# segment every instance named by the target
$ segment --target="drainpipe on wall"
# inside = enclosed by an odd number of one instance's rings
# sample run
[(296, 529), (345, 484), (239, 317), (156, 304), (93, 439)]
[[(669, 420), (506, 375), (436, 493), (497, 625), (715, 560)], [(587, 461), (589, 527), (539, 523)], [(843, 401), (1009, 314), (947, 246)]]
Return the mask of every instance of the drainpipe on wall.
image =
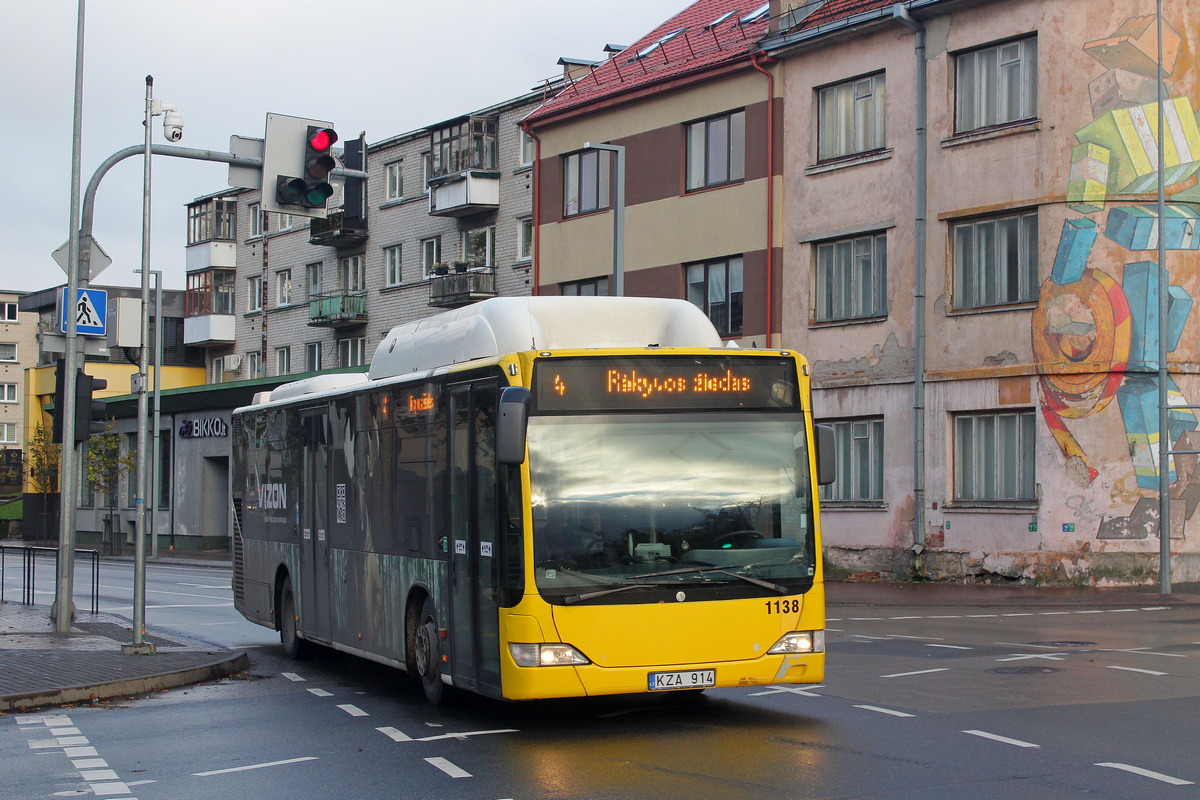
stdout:
[(535, 296), (539, 295), (540, 277), (540, 232), (539, 193), (541, 146), (540, 138), (533, 133), (528, 123), (522, 121), (519, 125), (534, 142), (535, 148), (532, 177), (532, 219), (533, 235), (532, 258), (532, 287), (531, 294)]
[(914, 476), (913, 484), (914, 506), (914, 537), (913, 552), (919, 558), (924, 549), (925, 539), (925, 391), (923, 376), (925, 357), (926, 249), (927, 184), (926, 127), (927, 88), (926, 83), (926, 29), (911, 17), (906, 6), (897, 4), (893, 8), (893, 18), (915, 32), (916, 85), (917, 94), (916, 149), (916, 171), (914, 324), (915, 340), (914, 365)]
[(752, 62), (755, 69), (765, 75), (768, 81), (767, 122), (767, 215), (766, 232), (767, 236), (766, 289), (766, 347), (773, 347), (772, 335), (773, 309), (773, 208), (774, 156), (775, 152), (774, 141), (774, 75), (759, 64), (759, 53), (753, 53)]

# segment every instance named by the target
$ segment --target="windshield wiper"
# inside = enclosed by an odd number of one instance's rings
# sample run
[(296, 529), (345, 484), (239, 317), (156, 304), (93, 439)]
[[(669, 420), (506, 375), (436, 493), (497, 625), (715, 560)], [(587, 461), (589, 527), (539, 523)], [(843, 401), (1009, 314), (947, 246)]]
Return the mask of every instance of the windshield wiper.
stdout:
[(710, 566), (669, 570), (630, 577), (628, 582), (618, 586), (590, 592), (564, 596), (563, 600), (565, 604), (572, 604), (642, 586), (665, 585), (676, 585), (672, 582), (663, 581), (645, 582), (644, 579), (686, 574), (705, 573), (715, 573), (727, 575), (776, 592), (780, 594), (786, 594), (790, 591), (787, 587), (747, 575), (730, 571), (730, 568), (719, 566)]

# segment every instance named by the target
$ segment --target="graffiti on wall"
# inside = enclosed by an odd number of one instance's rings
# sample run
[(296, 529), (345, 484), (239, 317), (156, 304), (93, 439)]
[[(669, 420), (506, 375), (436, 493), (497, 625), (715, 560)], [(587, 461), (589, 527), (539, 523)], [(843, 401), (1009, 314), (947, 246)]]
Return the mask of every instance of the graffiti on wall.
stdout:
[[(1032, 323), (1033, 350), (1039, 364), (1042, 415), (1074, 475), (1085, 475), (1088, 485), (1101, 474), (1072, 429), (1116, 402), (1123, 425), (1138, 489), (1157, 490), (1159, 478), (1158, 360), (1160, 330), (1166, 329), (1166, 352), (1177, 351), (1194, 304), (1189, 292), (1155, 261), (1160, 237), (1169, 251), (1200, 251), (1200, 121), (1191, 98), (1171, 91), (1171, 77), (1179, 60), (1182, 37), (1163, 19), (1164, 131), (1158, 131), (1158, 20), (1154, 14), (1126, 19), (1109, 37), (1086, 43), (1082, 49), (1107, 69), (1089, 84), (1093, 120), (1075, 133), (1067, 197), (1068, 209), (1080, 215), (1064, 221), (1050, 277), (1044, 282)], [(1200, 503), (1200, 466), (1195, 458), (1170, 455), (1166, 467), (1174, 496), (1185, 500), (1183, 518), (1190, 518)], [(1099, 538), (1142, 538), (1157, 533), (1157, 512), (1141, 496), (1128, 517), (1103, 519)], [(1168, 377), (1168, 434), (1173, 446), (1192, 441), (1200, 424), (1179, 387)], [(1168, 204), (1160, 221), (1156, 203), (1130, 201), (1130, 196), (1158, 191), (1159, 147), (1164, 161), (1163, 182)], [(1167, 319), (1160, 325), (1159, 286), (1167, 289)], [(1102, 235), (1107, 256), (1092, 258)], [(1176, 270), (1181, 270), (1183, 259), (1175, 258)]]

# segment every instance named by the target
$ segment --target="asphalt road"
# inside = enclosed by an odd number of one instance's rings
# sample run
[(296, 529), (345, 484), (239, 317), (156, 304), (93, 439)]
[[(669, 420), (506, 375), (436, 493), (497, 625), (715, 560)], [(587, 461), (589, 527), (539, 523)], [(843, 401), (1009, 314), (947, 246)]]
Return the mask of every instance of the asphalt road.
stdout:
[[(1199, 796), (1200, 609), (1141, 607), (1125, 609), (1022, 607), (1009, 613), (993, 608), (830, 608), (827, 684), (820, 686), (710, 690), (702, 696), (626, 697), (516, 705), (465, 696), (447, 708), (430, 708), (402, 673), (331, 652), (300, 663), (285, 659), (271, 630), (231, 626), (227, 570), (152, 568), (156, 593), (148, 595), (150, 623), (223, 643), (257, 643), (251, 675), (98, 708), (67, 708), (55, 715), (0, 716), (0, 797), (15, 800), (73, 796), (86, 791), (85, 770), (110, 769), (141, 800), (192, 800), (236, 797), (359, 800), (390, 798), (739, 798), (1111, 798), (1121, 800)], [(77, 729), (96, 753), (30, 746), (56, 731)], [(108, 575), (101, 583), (120, 587), (119, 577)]]

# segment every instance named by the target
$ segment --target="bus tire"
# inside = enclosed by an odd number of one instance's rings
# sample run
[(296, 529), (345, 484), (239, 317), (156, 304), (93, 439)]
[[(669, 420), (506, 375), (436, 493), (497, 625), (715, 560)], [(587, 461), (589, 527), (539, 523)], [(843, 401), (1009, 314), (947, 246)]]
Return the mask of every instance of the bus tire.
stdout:
[(415, 659), (418, 676), (427, 701), (433, 705), (440, 705), (445, 697), (445, 685), (442, 681), (440, 672), (441, 662), (436, 616), (436, 612), (432, 598), (427, 596), (423, 602), (415, 633)]
[(283, 648), (287, 656), (293, 659), (302, 659), (308, 656), (309, 650), (308, 643), (297, 635), (297, 622), (296, 603), (290, 577), (285, 577), (281, 591), (280, 614), (280, 637)]

